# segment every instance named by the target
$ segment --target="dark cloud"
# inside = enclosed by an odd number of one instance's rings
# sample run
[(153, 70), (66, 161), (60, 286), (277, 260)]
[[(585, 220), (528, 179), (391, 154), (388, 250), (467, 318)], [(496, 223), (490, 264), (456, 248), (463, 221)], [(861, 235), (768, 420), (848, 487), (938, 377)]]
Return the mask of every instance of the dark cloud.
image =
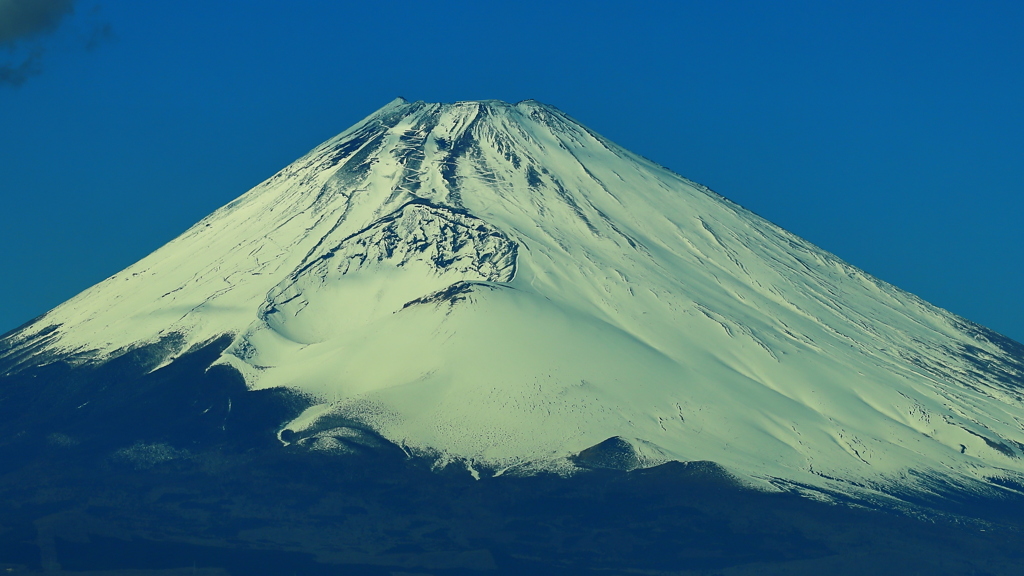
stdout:
[(73, 11), (75, 0), (0, 0), (0, 45), (12, 45), (19, 40), (32, 37), (49, 32), (55, 29), (62, 19)]
[(62, 22), (75, 11), (77, 0), (0, 0), (0, 87), (7, 86), (17, 87), (42, 71), (42, 57), (45, 52), (64, 52), (69, 49), (92, 51), (113, 37), (112, 26), (98, 19), (100, 8), (98, 4), (84, 10), (85, 17), (72, 20), (72, 30), (67, 34), (61, 33), (60, 37), (49, 37)]
[(84, 44), (84, 48), (88, 51), (92, 51), (101, 45), (114, 37), (112, 26), (108, 23), (98, 23), (93, 25), (89, 34)]
[(9, 61), (0, 61), (0, 85), (20, 86), (29, 78), (37, 74), (41, 71), (40, 66), (40, 61), (42, 54), (42, 49), (35, 49), (17, 58), (14, 58)]

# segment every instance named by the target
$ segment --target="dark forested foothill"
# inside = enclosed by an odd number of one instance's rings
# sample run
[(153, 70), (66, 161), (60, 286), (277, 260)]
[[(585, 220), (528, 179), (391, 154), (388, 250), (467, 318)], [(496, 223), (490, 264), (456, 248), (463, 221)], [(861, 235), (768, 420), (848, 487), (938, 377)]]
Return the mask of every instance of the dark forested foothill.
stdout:
[(229, 368), (206, 369), (227, 342), (216, 341), (154, 371), (145, 350), (101, 366), (72, 368), (56, 364), (0, 378), (0, 568), (11, 574), (212, 575), (566, 574), (794, 575), (841, 574), (1019, 574), (1024, 563), (1023, 507), (1017, 502), (960, 501), (955, 509), (941, 510), (942, 499), (902, 511), (873, 509), (854, 503), (825, 503), (794, 494), (761, 492), (745, 488), (712, 462), (671, 463), (635, 470), (613, 439), (579, 455), (584, 471), (571, 477), (487, 475), (476, 481), (459, 463), (440, 470), (365, 430), (340, 437), (348, 449), (321, 452), (295, 434), (285, 447), (267, 422), (285, 422), (306, 406), (301, 398), (281, 391), (250, 392)]

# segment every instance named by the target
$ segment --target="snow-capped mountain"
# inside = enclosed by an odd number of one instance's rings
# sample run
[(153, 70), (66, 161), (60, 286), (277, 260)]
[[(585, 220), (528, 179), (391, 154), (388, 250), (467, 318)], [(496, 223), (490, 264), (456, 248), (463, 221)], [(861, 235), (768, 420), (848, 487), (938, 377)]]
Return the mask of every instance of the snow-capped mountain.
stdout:
[(148, 257), (84, 292), (0, 341), (0, 361), (9, 374), (50, 362), (101, 364), (148, 343), (163, 342), (165, 353), (153, 370), (225, 334), (233, 340), (214, 363), (238, 370), (251, 390), (286, 388), (304, 393), (311, 406), (278, 429), (281, 443), (329, 451), (343, 451), (355, 421), (413, 454), (463, 464), (473, 475), (520, 474), (542, 469), (570, 473), (601, 446), (617, 454), (605, 464), (628, 469), (672, 461), (715, 461), (739, 478), (758, 486), (799, 486), (862, 496), (932, 490), (939, 483), (996, 492), (1024, 472), (1024, 347), (883, 282), (677, 174), (611, 143), (553, 107), (533, 101), (435, 104), (397, 99), (211, 215)]

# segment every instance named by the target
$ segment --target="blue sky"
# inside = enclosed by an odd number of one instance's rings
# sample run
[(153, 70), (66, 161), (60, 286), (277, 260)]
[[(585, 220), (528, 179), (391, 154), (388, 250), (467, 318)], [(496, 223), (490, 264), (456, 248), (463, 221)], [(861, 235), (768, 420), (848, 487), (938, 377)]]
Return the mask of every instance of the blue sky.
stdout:
[(0, 332), (19, 325), (135, 261), (323, 141), (397, 96), (430, 101), (533, 98), (559, 107), (599, 133), (708, 187), (887, 281), (1018, 340), (1024, 340), (1024, 225), (1024, 3), (1018, 2), (557, 2), (416, 2), (358, 3), (332, 1), (34, 0), (55, 9), (39, 27), (11, 28), (1, 19), (18, 0), (0, 0)]

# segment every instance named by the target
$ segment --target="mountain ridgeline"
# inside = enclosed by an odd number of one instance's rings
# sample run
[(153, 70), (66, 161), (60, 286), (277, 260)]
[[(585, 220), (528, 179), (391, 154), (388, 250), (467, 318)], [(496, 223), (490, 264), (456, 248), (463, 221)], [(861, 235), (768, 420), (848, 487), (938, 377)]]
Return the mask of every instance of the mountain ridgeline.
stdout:
[[(0, 455), (11, 466), (0, 484), (9, 521), (0, 520), (0, 559), (23, 571), (177, 569), (176, 560), (192, 554), (209, 573), (329, 573), (334, 565), (367, 575), (399, 570), (580, 573), (625, 569), (678, 574), (819, 573), (823, 570), (926, 566), (934, 573), (1011, 570), (1021, 524), (1014, 519), (1024, 487), (1024, 346), (919, 299), (842, 261), (705, 188), (608, 141), (553, 107), (533, 101), (435, 104), (397, 99), (212, 214), (144, 259), (0, 339)], [(842, 533), (819, 529), (834, 520), (871, 540), (854, 546)], [(929, 540), (961, 541), (963, 549), (934, 552)], [(118, 565), (133, 543), (147, 554)]]

